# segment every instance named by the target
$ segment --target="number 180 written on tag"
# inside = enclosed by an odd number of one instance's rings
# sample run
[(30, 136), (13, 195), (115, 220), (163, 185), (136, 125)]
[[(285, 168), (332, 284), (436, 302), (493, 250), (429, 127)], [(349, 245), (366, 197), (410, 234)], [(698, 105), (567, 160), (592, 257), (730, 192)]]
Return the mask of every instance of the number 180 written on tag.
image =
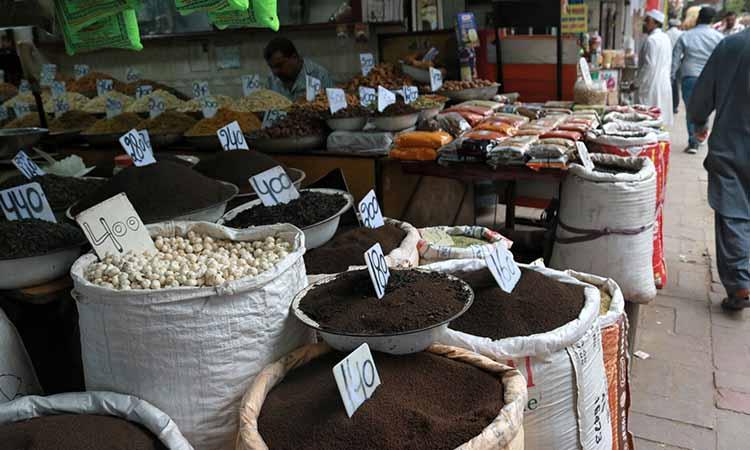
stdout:
[(364, 343), (352, 352), (345, 358), (333, 367), (333, 374), (348, 416), (351, 418), (356, 411), (372, 394), (380, 384), (380, 378), (370, 351), (368, 344)]
[(521, 277), (521, 272), (515, 261), (511, 252), (506, 248), (504, 243), (500, 243), (489, 247), (485, 254), (485, 261), (490, 271), (501, 289), (510, 294)]
[(301, 196), (294, 186), (291, 180), (282, 167), (277, 166), (258, 174), (250, 178), (250, 183), (253, 189), (260, 199), (264, 206), (272, 206), (281, 203), (287, 203)]
[(382, 299), (384, 297), (386, 289), (390, 276), (390, 272), (380, 244), (376, 243), (364, 253), (364, 257), (373, 286), (378, 299)]

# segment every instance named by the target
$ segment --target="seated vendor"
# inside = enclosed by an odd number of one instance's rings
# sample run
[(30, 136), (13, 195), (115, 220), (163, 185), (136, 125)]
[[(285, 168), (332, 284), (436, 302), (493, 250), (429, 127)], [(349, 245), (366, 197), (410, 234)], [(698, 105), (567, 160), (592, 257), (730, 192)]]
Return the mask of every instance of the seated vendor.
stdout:
[(327, 70), (313, 61), (309, 58), (303, 58), (289, 39), (278, 37), (271, 40), (267, 45), (264, 51), (264, 57), (272, 73), (269, 77), (268, 85), (270, 89), (283, 95), (293, 101), (306, 97), (306, 74), (321, 81), (321, 90), (334, 87)]

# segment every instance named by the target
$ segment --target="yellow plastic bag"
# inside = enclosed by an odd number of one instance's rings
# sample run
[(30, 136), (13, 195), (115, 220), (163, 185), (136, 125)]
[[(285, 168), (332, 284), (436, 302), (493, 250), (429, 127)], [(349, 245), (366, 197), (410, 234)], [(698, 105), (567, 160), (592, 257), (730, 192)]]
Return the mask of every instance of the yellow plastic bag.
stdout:
[(437, 149), (453, 141), (452, 137), (449, 133), (442, 131), (412, 131), (402, 133), (397, 136), (394, 141), (396, 147), (403, 148), (425, 148)]

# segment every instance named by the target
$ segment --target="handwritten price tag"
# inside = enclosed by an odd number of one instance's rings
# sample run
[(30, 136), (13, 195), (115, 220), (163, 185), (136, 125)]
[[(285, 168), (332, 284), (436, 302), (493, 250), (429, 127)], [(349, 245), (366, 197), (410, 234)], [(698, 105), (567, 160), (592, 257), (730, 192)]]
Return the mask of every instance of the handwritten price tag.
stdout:
[(287, 203), (300, 197), (299, 193), (294, 186), (291, 180), (282, 167), (277, 166), (258, 174), (250, 178), (250, 183), (253, 189), (260, 199), (264, 206), (273, 206), (280, 203)]
[(54, 104), (54, 111), (55, 117), (59, 117), (70, 110), (70, 106), (69, 103), (65, 97), (58, 97), (53, 100)]
[(366, 196), (358, 203), (358, 208), (360, 219), (364, 227), (373, 229), (378, 228), (384, 225), (384, 220), (374, 190), (370, 190)]
[(215, 116), (218, 110), (219, 106), (217, 101), (212, 97), (205, 97), (201, 103), (202, 113), (205, 118), (211, 118)]
[(381, 86), (378, 86), (378, 94), (377, 107), (379, 112), (381, 112), (385, 109), (390, 105), (396, 102), (396, 95), (389, 90)]
[(201, 98), (209, 96), (210, 94), (208, 82), (204, 81), (196, 81), (192, 83), (192, 92), (194, 98)]
[(371, 352), (366, 342), (352, 352), (340, 362), (333, 367), (333, 374), (348, 416), (350, 419), (355, 412), (372, 394), (381, 383)]
[(418, 88), (415, 86), (405, 86), (402, 91), (403, 92), (403, 96), (406, 104), (409, 104), (417, 100), (419, 94), (418, 92)]
[(277, 110), (270, 110), (265, 113), (262, 124), (262, 129), (270, 127), (276, 122), (285, 118), (287, 114), (285, 111)]
[(146, 96), (150, 95), (153, 91), (153, 87), (150, 85), (140, 85), (136, 87), (135, 95), (136, 99), (139, 99), (145, 96)]
[(157, 117), (161, 114), (166, 110), (166, 104), (163, 98), (157, 95), (150, 95), (148, 104), (149, 108), (149, 117), (153, 119)]
[(55, 79), (56, 74), (57, 70), (57, 66), (54, 64), (43, 64), (41, 71), (40, 80), (40, 85), (45, 86), (50, 86)]
[(576, 147), (579, 158), (584, 168), (590, 171), (594, 170), (595, 165), (592, 160), (585, 143), (576, 140)]
[(31, 92), (31, 86), (27, 79), (22, 79), (20, 82), (18, 90), (19, 94), (30, 94)]
[(375, 89), (361, 86), (359, 87), (359, 91), (360, 105), (366, 108), (372, 104), (377, 102), (377, 92)]
[(252, 74), (250, 75), (244, 75), (241, 77), (243, 93), (244, 96), (248, 96), (257, 90), (261, 88), (261, 82), (259, 74)]
[(0, 122), (4, 121), (8, 119), (8, 112), (6, 107), (0, 105)]
[(373, 53), (361, 53), (359, 56), (360, 60), (361, 72), (363, 76), (367, 76), (374, 66), (375, 65)]
[(77, 64), (75, 65), (74, 66), (74, 78), (77, 80), (87, 75), (90, 71), (90, 69), (88, 65), (82, 64)]
[(592, 80), (590, 71), (588, 63), (585, 58), (579, 58), (579, 67), (580, 73), (587, 87), (591, 87), (593, 82)]
[(38, 219), (56, 223), (57, 221), (40, 184), (36, 182), (34, 182), (0, 191), (0, 205), (7, 220), (11, 221), (27, 219)]
[(113, 80), (109, 79), (101, 79), (96, 81), (97, 95), (102, 96), (109, 92), (113, 90)]
[(122, 102), (113, 98), (108, 97), (106, 101), (106, 117), (109, 119), (113, 118), (119, 115), (123, 112), (123, 106)]
[(141, 254), (145, 252), (155, 253), (156, 249), (148, 231), (124, 192), (120, 193), (78, 214), (75, 218), (76, 222), (80, 225), (87, 239), (91, 244), (95, 252), (100, 259), (108, 255), (121, 255), (131, 251), (137, 254)]
[(511, 252), (506, 248), (504, 244), (490, 246), (485, 252), (485, 262), (500, 288), (507, 293), (511, 293), (521, 276), (521, 272), (514, 260)]
[(13, 165), (28, 179), (31, 179), (36, 176), (42, 176), (47, 174), (21, 149), (15, 156), (12, 160)]
[(434, 92), (438, 91), (442, 86), (443, 83), (442, 74), (440, 70), (430, 67), (429, 70), (431, 91)]
[(130, 155), (133, 160), (134, 165), (139, 167), (148, 165), (156, 162), (150, 143), (150, 139), (146, 130), (139, 131), (135, 129), (132, 129), (122, 136), (120, 137), (119, 142), (128, 155)]
[(390, 272), (380, 244), (377, 243), (365, 252), (364, 257), (373, 286), (376, 294), (379, 299), (383, 298), (390, 276)]
[(217, 131), (217, 135), (223, 148), (225, 151), (238, 150), (250, 150), (247, 144), (242, 131), (237, 121), (233, 121)]
[(337, 111), (348, 108), (347, 107), (346, 95), (343, 89), (335, 88), (326, 88), (326, 94), (328, 99), (330, 112), (334, 115)]
[(311, 103), (315, 98), (321, 88), (321, 82), (319, 79), (306, 75), (306, 100)]
[(141, 71), (133, 67), (128, 67), (126, 70), (126, 80), (128, 83), (135, 82), (141, 79)]
[(66, 92), (66, 86), (65, 82), (59, 81), (53, 81), (51, 85), (51, 90), (53, 98), (64, 96)]
[(23, 117), (32, 112), (31, 105), (25, 102), (16, 101), (13, 106), (14, 113), (17, 119)]

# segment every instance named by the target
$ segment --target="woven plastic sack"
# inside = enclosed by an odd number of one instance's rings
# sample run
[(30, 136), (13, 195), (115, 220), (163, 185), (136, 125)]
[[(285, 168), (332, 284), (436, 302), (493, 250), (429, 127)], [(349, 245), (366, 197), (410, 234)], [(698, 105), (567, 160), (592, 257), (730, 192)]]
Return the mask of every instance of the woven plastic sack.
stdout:
[(195, 12), (207, 12), (246, 11), (249, 7), (249, 0), (175, 0), (175, 4), (177, 9), (180, 14), (185, 15), (191, 14)]
[(625, 310), (625, 302), (621, 291), (615, 280), (569, 270), (565, 273), (583, 282), (590, 284), (607, 294), (612, 299), (609, 307), (603, 315), (601, 309), (599, 322), (602, 335), (602, 342), (605, 371), (607, 376), (609, 401), (613, 436), (613, 445), (612, 450), (634, 450), (633, 437), (629, 430), (629, 411), (631, 402), (629, 365), (630, 359), (628, 348), (628, 320)]
[(59, 20), (72, 31), (80, 30), (96, 22), (113, 15), (121, 13), (127, 10), (136, 9), (140, 7), (140, 0), (55, 0), (56, 13)]
[[(140, 39), (140, 34), (135, 10), (129, 9), (102, 19), (82, 29), (76, 31), (67, 26), (61, 18), (60, 13), (57, 14), (67, 53), (71, 55), (81, 52), (93, 51), (102, 48), (118, 48), (132, 50), (142, 50), (142, 45)], [(60, 2), (55, 2), (59, 9)]]
[(110, 392), (93, 391), (58, 394), (44, 397), (30, 395), (5, 404), (0, 404), (0, 425), (46, 416), (65, 414), (84, 414), (114, 416), (141, 425), (157, 437), (169, 450), (193, 450), (193, 447), (184, 437), (173, 420), (166, 414), (148, 402), (133, 396)]
[(1, 308), (0, 311), (0, 405), (24, 396), (43, 393), (33, 366), (22, 340), (14, 325), (7, 317)]
[(255, 277), (226, 282), (220, 286), (194, 288), (186, 287), (162, 289), (158, 291), (142, 290), (120, 291), (94, 285), (83, 277), (84, 269), (98, 258), (92, 254), (83, 255), (70, 269), (74, 284), (73, 296), (78, 306), (82, 359), (87, 390), (102, 390), (128, 393), (148, 401), (169, 415), (177, 424), (190, 443), (198, 449), (222, 449), (232, 444), (237, 428), (237, 409), (243, 393), (256, 373), (291, 350), (312, 340), (312, 335), (301, 323), (289, 317), (289, 308), (295, 294), (307, 285), (302, 256), (305, 250), (303, 232), (288, 223), (238, 230), (206, 222), (170, 222), (149, 225), (151, 236), (185, 236), (190, 231), (220, 239), (246, 241), (275, 236), (292, 243), (291, 252), (271, 269)]
[[(524, 450), (524, 438), (523, 415), (527, 397), (526, 383), (519, 371), (467, 350), (443, 345), (433, 345), (425, 351), (457, 361), (472, 365), (501, 378), (503, 383), (505, 404), (494, 421), (485, 428), (480, 435), (461, 445), (455, 450)], [(321, 343), (300, 348), (267, 367), (257, 376), (243, 397), (240, 412), (240, 428), (237, 438), (235, 450), (269, 450), (258, 429), (258, 419), (268, 393), (277, 385), (282, 382), (286, 374), (331, 351), (329, 345)]]
[(493, 231), (485, 227), (475, 226), (457, 226), (453, 227), (445, 226), (439, 226), (420, 229), (419, 231), (422, 236), (430, 230), (435, 229), (445, 232), (449, 235), (454, 236), (464, 236), (482, 240), (487, 243), (484, 245), (472, 245), (468, 247), (461, 247), (431, 243), (423, 238), (419, 240), (417, 247), (420, 257), (420, 265), (430, 264), (434, 262), (455, 259), (483, 259), (486, 251), (490, 248), (496, 245), (502, 245), (509, 250), (513, 243), (499, 233)]
[(280, 25), (277, 13), (277, 4), (276, 0), (249, 0), (249, 7), (244, 10), (234, 10), (230, 9), (209, 13), (209, 19), (217, 28), (222, 29), (229, 27), (236, 27), (269, 28), (274, 31), (278, 31)]
[[(585, 290), (584, 306), (576, 319), (556, 329), (544, 333), (495, 340), (448, 329), (438, 339), (438, 343), (460, 347), (485, 355), (496, 361), (518, 368), (527, 380), (528, 398), (524, 419), (526, 450), (612, 450), (612, 441), (607, 384), (603, 361), (601, 335), (599, 324), (600, 295), (598, 289), (588, 285)], [(482, 259), (445, 261), (425, 266), (426, 269), (449, 273), (470, 282), (473, 286), (497, 285)], [(529, 270), (537, 271), (560, 282), (575, 284), (584, 284), (564, 273), (546, 268), (519, 265)]]

